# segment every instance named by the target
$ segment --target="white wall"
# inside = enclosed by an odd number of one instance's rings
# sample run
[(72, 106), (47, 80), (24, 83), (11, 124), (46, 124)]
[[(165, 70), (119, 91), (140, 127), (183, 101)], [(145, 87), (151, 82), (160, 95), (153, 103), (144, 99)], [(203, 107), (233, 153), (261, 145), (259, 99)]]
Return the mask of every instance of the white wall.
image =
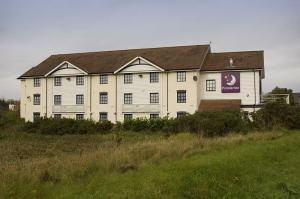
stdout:
[[(221, 72), (201, 72), (199, 86), (200, 84), (200, 99), (241, 99), (241, 104), (244, 105), (248, 105), (259, 104), (260, 102), (260, 95), (259, 91), (260, 87), (260, 82), (259, 71), (246, 71), (244, 72), (240, 72), (240, 93), (222, 93), (221, 90)], [(208, 79), (215, 79), (216, 81), (216, 91), (206, 91), (206, 80), (210, 80)], [(255, 79), (254, 77), (255, 74)]]

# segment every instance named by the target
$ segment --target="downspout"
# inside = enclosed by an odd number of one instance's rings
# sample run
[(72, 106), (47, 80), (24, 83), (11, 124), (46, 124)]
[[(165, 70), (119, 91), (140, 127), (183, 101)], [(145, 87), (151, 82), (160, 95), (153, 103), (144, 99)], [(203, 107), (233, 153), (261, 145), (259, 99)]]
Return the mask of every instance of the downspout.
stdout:
[(168, 106), (169, 102), (168, 104), (169, 100), (169, 94), (168, 81), (168, 71), (167, 74), (167, 118), (169, 115), (169, 104)]
[(47, 119), (47, 93), (48, 93), (47, 80), (48, 78), (46, 76), (46, 114), (45, 115)]
[(118, 114), (117, 109), (117, 105), (118, 103), (117, 92), (118, 94), (117, 89), (117, 75), (115, 75), (115, 82), (116, 86), (114, 87), (116, 87), (115, 92), (116, 96), (115, 105), (115, 119), (117, 123), (117, 112)]
[(92, 118), (92, 111), (91, 113), (92, 107), (92, 75), (90, 75), (89, 79), (90, 77), (90, 121)]
[(254, 98), (255, 96), (254, 103), (255, 101), (254, 106), (254, 110), (255, 112), (256, 100), (256, 76), (255, 71), (253, 68), (254, 78)]

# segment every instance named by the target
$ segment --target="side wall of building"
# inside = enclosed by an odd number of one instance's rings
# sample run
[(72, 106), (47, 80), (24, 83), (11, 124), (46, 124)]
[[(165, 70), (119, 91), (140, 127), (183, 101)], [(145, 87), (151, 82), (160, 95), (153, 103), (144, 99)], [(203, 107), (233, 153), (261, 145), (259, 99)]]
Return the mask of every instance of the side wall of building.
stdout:
[[(241, 105), (249, 105), (260, 104), (260, 72), (258, 71), (241, 71), (240, 74), (240, 92), (238, 93), (222, 93), (221, 88), (221, 72), (201, 72), (199, 86), (200, 84), (200, 98), (201, 100), (212, 99), (241, 99)], [(206, 80), (215, 80), (216, 82), (216, 91), (206, 91)]]

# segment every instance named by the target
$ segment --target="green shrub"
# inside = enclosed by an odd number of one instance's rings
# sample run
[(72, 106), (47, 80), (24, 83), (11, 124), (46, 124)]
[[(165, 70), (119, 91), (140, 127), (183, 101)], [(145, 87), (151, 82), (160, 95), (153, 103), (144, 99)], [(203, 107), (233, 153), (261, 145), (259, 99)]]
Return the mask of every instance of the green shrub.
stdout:
[(258, 129), (263, 129), (282, 128), (289, 128), (291, 129), (300, 128), (300, 107), (293, 106), (287, 105), (289, 104), (275, 102), (271, 102), (264, 105), (261, 109), (256, 112), (252, 113), (253, 122), (253, 126)]
[(13, 127), (17, 128), (17, 129), (24, 124), (24, 120), (20, 118), (19, 113), (20, 112), (12, 111), (0, 111), (0, 128), (4, 128)]
[(113, 124), (109, 121), (105, 121), (97, 122), (97, 123), (91, 120), (77, 120), (65, 118), (58, 119), (52, 118), (42, 118), (34, 122), (26, 122), (23, 129), (24, 131), (33, 133), (46, 134), (60, 135), (69, 134), (78, 134), (99, 133), (105, 133), (111, 130), (113, 126)]

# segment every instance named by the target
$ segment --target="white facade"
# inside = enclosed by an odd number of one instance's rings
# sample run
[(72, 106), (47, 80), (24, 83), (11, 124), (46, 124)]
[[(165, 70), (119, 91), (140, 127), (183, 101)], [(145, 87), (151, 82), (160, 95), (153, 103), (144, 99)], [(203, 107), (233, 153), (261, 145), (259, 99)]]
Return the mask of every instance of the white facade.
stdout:
[[(28, 121), (33, 121), (38, 114), (42, 117), (61, 117), (76, 118), (76, 114), (82, 116), (86, 119), (91, 119), (98, 121), (101, 115), (112, 122), (123, 121), (125, 117), (144, 117), (149, 118), (150, 116), (169, 117), (177, 117), (177, 114), (182, 112), (193, 113), (198, 110), (201, 100), (218, 99), (240, 99), (242, 107), (244, 106), (246, 110), (253, 110), (249, 107), (260, 104), (260, 87), (261, 79), (260, 70), (250, 71), (240, 71), (240, 93), (221, 93), (221, 71), (215, 72), (203, 72), (199, 70), (180, 71), (166, 71), (146, 60), (140, 57), (138, 57), (122, 67), (114, 73), (106, 74), (87, 74), (79, 68), (67, 62), (63, 62), (53, 70), (49, 72), (46, 76), (33, 78), (25, 78), (21, 79), (21, 117)], [(206, 80), (211, 80), (215, 80), (216, 91), (206, 91)], [(130, 104), (125, 104), (124, 94), (131, 94), (132, 100)], [(158, 76), (158, 82), (151, 82), (149, 76), (155, 72)], [(185, 92), (185, 100), (178, 102), (178, 92)], [(76, 95), (83, 95), (83, 104), (77, 104), (76, 99)], [(100, 93), (106, 94), (106, 103), (100, 103)], [(107, 75), (107, 82), (100, 84), (100, 75)], [(83, 85), (77, 85), (76, 81), (76, 77), (83, 77)], [(132, 77), (132, 83), (126, 83), (124, 79), (127, 74)], [(55, 78), (60, 76), (61, 82), (60, 86), (55, 86)], [(178, 81), (178, 72), (185, 75), (184, 81)], [(57, 95), (61, 96), (60, 104), (55, 104), (54, 99)], [(157, 101), (151, 103), (150, 98), (151, 92)], [(34, 105), (37, 99), (34, 95), (40, 95), (39, 103)]]

